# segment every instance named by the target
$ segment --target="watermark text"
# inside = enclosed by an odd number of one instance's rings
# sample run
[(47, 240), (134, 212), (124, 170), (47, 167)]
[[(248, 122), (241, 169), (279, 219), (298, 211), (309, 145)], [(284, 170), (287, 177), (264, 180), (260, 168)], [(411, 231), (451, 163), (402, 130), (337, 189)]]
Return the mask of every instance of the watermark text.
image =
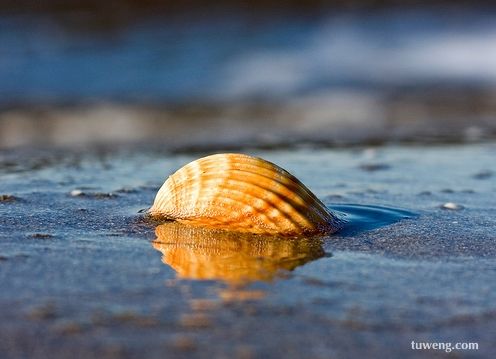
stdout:
[(411, 350), (444, 350), (447, 354), (454, 350), (478, 350), (480, 345), (476, 342), (459, 342), (455, 343), (449, 342), (416, 342), (412, 340), (411, 343)]

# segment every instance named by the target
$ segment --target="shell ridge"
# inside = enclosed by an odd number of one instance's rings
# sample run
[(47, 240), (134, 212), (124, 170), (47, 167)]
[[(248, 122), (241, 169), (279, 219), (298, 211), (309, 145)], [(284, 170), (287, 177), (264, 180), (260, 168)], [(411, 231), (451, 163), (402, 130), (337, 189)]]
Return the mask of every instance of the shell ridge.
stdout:
[(149, 211), (152, 216), (160, 216), (199, 226), (246, 232), (283, 234), (288, 235), (332, 232), (339, 228), (339, 219), (316, 197), (314, 193), (292, 174), (275, 164), (263, 159), (242, 154), (215, 154), (191, 162), (182, 167), (169, 177), (159, 190)]
[(165, 217), (173, 217), (177, 214), (177, 210), (173, 211), (167, 210), (168, 206), (176, 209), (179, 208), (180, 197), (179, 195), (181, 192), (173, 190), (176, 188), (176, 181), (174, 175), (170, 175), (157, 194), (154, 202), (150, 210), (151, 213), (158, 212), (162, 212), (161, 215), (165, 215)]
[(277, 228), (277, 223), (275, 222), (268, 216), (263, 213), (257, 208), (251, 205), (250, 202), (242, 200), (241, 198), (244, 197), (248, 196), (255, 199), (261, 199), (266, 203), (273, 206), (273, 204), (267, 200), (246, 193), (240, 190), (227, 187), (221, 185), (219, 188), (224, 189), (235, 192), (241, 194), (240, 198), (235, 199), (235, 200), (229, 197), (221, 195), (223, 191), (219, 191), (219, 194), (215, 197), (227, 201), (233, 201), (237, 203), (240, 203), (253, 209), (256, 215), (266, 218), (266, 220), (272, 224), (274, 228)]
[[(293, 209), (297, 210), (296, 212), (300, 214), (308, 221), (310, 217), (305, 214), (310, 211), (308, 211), (304, 204), (299, 203), (295, 201), (291, 198), (285, 194), (277, 191), (272, 188), (264, 186), (259, 183), (255, 182), (247, 181), (242, 182), (242, 181), (234, 179), (229, 179), (232, 181), (238, 181), (243, 183), (247, 183), (263, 190), (270, 192), (283, 202), (290, 204)], [(314, 200), (310, 203), (300, 196), (301, 201), (307, 205), (311, 205), (311, 208), (314, 208)], [(326, 210), (325, 215), (319, 215), (321, 220), (326, 221), (329, 219), (329, 214)], [(287, 213), (284, 211), (272, 201), (269, 201), (273, 206), (281, 211)], [(290, 191), (294, 193), (296, 191)]]
[[(260, 185), (260, 183), (251, 181), (247, 179), (243, 180), (235, 180), (241, 183), (246, 183), (254, 185), (260, 188), (271, 192), (276, 195), (280, 198), (286, 199), (285, 202), (291, 201), (293, 207), (298, 206), (303, 207), (307, 204), (312, 203), (312, 208), (316, 210), (322, 219), (326, 219), (329, 218), (329, 213), (325, 206), (322, 208), (323, 205), (319, 201), (315, 201), (315, 198), (308, 196), (307, 190), (305, 190), (304, 185), (297, 186), (295, 185), (290, 187), (282, 181), (274, 180), (276, 179), (254, 172), (248, 171), (244, 171), (239, 169), (231, 170), (233, 172), (237, 172), (240, 174), (249, 173), (255, 176), (261, 176), (270, 180), (275, 181), (287, 190), (287, 192), (295, 194), (300, 198), (301, 204), (293, 200), (289, 197), (285, 193), (279, 192), (270, 187)], [(196, 175), (190, 179), (197, 179), (203, 177), (207, 177), (196, 174)], [(218, 178), (212, 174), (212, 180)], [(181, 182), (178, 186), (182, 186), (185, 184)], [(236, 179), (230, 178), (228, 180), (234, 180)]]
[[(293, 175), (284, 169), (268, 161), (265, 161), (273, 166), (275, 168), (271, 168), (257, 165), (258, 164), (248, 164), (251, 170), (244, 168), (233, 168), (229, 170), (234, 171), (238, 171), (250, 173), (262, 176), (275, 181), (286, 187), (290, 192), (297, 188), (301, 189), (305, 194), (316, 202), (316, 208), (323, 214), (328, 215), (329, 213), (327, 207), (299, 180)], [(288, 183), (278, 178), (271, 177), (270, 175), (256, 172), (257, 167), (261, 167), (265, 170), (274, 173), (278, 174), (281, 178), (285, 178), (291, 181)], [(212, 169), (216, 169), (218, 166), (213, 162), (213, 158), (209, 161), (205, 161), (205, 164), (209, 163), (206, 170)], [(261, 161), (265, 160), (259, 159)]]
[[(291, 199), (283, 194), (281, 194), (269, 188), (262, 186), (259, 183), (247, 182), (251, 185), (261, 189), (272, 193), (282, 202), (289, 204), (291, 207), (299, 216), (304, 222), (311, 223), (316, 222), (306, 214), (311, 212), (303, 205), (296, 203)], [(253, 196), (254, 198), (258, 198), (262, 199), (267, 203), (273, 208), (277, 210), (289, 221), (297, 228), (301, 229), (304, 228), (296, 219), (295, 217), (290, 214), (294, 211), (288, 212), (274, 202), (268, 199)], [(327, 223), (329, 216), (319, 216), (318, 221)], [(231, 179), (229, 180), (236, 182), (247, 183), (239, 180)], [(223, 186), (222, 188), (225, 188), (231, 190), (231, 188)]]
[[(252, 196), (254, 198), (258, 199), (262, 199), (265, 203), (269, 204), (270, 207), (275, 209), (285, 218), (293, 225), (297, 228), (301, 229), (303, 228), (300, 223), (294, 219), (291, 215), (278, 206), (272, 201), (268, 199)], [(272, 223), (277, 227), (277, 224), (269, 217), (271, 216), (263, 215), (265, 217)], [(260, 211), (254, 207), (250, 206), (250, 207), (255, 209), (257, 213), (260, 213)], [(242, 203), (250, 205), (249, 204), (249, 203), (243, 201), (239, 201)], [(258, 187), (267, 190), (266, 188), (257, 186)], [(245, 195), (247, 195), (246, 194), (240, 191), (237, 192), (239, 192)], [(304, 219), (308, 221), (308, 219), (302, 216)], [(226, 198), (223, 195), (222, 198)], [(279, 195), (278, 198), (280, 198)]]
[[(243, 181), (239, 179), (230, 179), (230, 181), (250, 185), (271, 193), (282, 202), (289, 204), (294, 211), (298, 214), (301, 219), (308, 223), (313, 223), (312, 218), (307, 214), (312, 212), (302, 204), (299, 204), (289, 197), (269, 187), (263, 186), (259, 183), (250, 181)], [(266, 198), (263, 198), (250, 195), (250, 197), (261, 199), (271, 207), (275, 209), (295, 227), (301, 230), (303, 227), (295, 218), (295, 216), (274, 202)], [(185, 213), (177, 212), (173, 214), (179, 218), (184, 219), (192, 216), (191, 212), (187, 211)], [(246, 193), (228, 186), (219, 185), (215, 188), (220, 188), (231, 191), (235, 191), (246, 196)], [(184, 199), (183, 207), (194, 206), (194, 204), (198, 204), (198, 200), (193, 204), (192, 196), (188, 197), (189, 202)], [(319, 215), (318, 221), (328, 222), (329, 216), (325, 216)], [(222, 198), (225, 200), (232, 200), (231, 198), (221, 195), (223, 191), (215, 191), (218, 192), (217, 197)], [(187, 181), (179, 181), (179, 185), (175, 186), (175, 189), (182, 189)], [(238, 200), (234, 201), (249, 205), (250, 204), (245, 201)], [(173, 197), (177, 200), (180, 196), (175, 192)], [(314, 208), (313, 200), (311, 203), (306, 203), (312, 208)], [(202, 214), (195, 214), (194, 217), (202, 217)], [(261, 213), (256, 208), (251, 206), (256, 212)], [(178, 182), (173, 177), (172, 179), (175, 184)], [(269, 220), (270, 223), (276, 224), (273, 220)], [(265, 215), (265, 217), (269, 219), (270, 217)], [(215, 176), (212, 180), (216, 180)]]

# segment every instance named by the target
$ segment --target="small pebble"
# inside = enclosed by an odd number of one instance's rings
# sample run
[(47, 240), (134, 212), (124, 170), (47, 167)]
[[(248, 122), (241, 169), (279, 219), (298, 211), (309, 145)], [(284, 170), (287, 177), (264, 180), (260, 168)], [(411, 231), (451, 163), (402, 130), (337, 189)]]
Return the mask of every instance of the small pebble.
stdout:
[(121, 193), (134, 193), (138, 192), (137, 190), (131, 187), (124, 187), (122, 188), (117, 190), (116, 192)]
[(104, 199), (113, 198), (117, 197), (117, 195), (113, 193), (98, 192), (91, 195), (96, 199)]
[(76, 197), (76, 196), (80, 196), (84, 195), (84, 192), (82, 190), (76, 189), (77, 190), (72, 190), (70, 193), (70, 195)]
[(368, 164), (363, 164), (359, 166), (359, 168), (365, 171), (369, 172), (373, 172), (377, 171), (386, 170), (390, 168), (391, 167), (387, 164), (381, 163), (370, 163)]
[(464, 208), (462, 205), (451, 202), (447, 202), (441, 206), (442, 209), (453, 210), (460, 210)]
[(12, 202), (18, 199), (15, 196), (7, 194), (3, 194), (1, 195), (0, 196), (0, 202)]
[(79, 189), (75, 189), (70, 192), (70, 195), (74, 197), (81, 197), (83, 196), (96, 199), (104, 199), (113, 198), (117, 197), (117, 195), (113, 193), (99, 192), (93, 192), (87, 193), (89, 192), (83, 192), (83, 191)]

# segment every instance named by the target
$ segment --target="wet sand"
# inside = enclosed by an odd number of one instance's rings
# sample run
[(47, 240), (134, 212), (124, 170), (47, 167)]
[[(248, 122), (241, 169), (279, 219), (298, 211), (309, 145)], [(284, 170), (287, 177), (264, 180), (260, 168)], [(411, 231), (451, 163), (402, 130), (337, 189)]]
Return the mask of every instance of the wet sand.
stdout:
[(170, 227), (156, 228), (156, 224), (144, 221), (138, 210), (149, 207), (159, 186), (170, 173), (201, 153), (177, 153), (144, 147), (98, 150), (5, 150), (0, 153), (0, 311), (0, 349), (4, 358), (44, 358), (89, 357), (112, 358), (214, 357), (315, 358), (342, 357), (444, 357), (444, 351), (412, 351), (410, 342), (479, 342), (479, 351), (453, 351), (459, 357), (492, 357), (496, 335), (496, 273), (495, 143), (426, 146), (425, 144), (344, 149), (306, 148), (271, 150), (243, 149), (281, 165), (296, 175), (329, 206), (350, 222), (341, 233), (307, 242), (271, 242), (270, 238), (257, 237), (255, 241), (244, 238), (194, 232), (187, 234)]

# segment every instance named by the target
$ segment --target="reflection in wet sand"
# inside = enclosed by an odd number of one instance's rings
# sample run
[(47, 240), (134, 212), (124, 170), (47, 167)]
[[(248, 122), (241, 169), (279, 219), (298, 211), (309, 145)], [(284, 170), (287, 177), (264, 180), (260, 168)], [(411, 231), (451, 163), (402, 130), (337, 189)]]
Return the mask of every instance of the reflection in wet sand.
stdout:
[(221, 231), (188, 226), (173, 222), (158, 225), (155, 232), (157, 237), (152, 246), (163, 254), (162, 260), (177, 272), (178, 277), (186, 279), (209, 280), (222, 280), (232, 284), (241, 284), (256, 281), (270, 281), (285, 271), (289, 271), (308, 262), (324, 256), (321, 239), (315, 238), (284, 238), (245, 234)]

